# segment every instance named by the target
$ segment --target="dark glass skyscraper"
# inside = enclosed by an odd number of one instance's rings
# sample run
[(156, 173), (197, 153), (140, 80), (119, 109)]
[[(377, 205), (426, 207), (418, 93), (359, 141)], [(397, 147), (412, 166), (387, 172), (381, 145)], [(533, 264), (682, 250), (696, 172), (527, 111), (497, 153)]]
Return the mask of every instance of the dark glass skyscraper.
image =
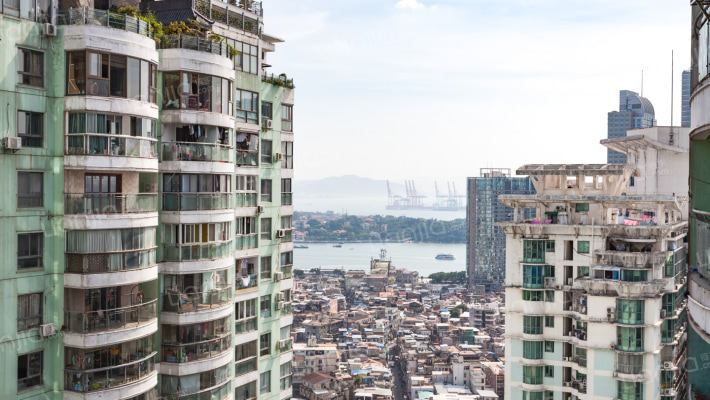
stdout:
[[(620, 94), (619, 111), (613, 111), (608, 113), (608, 138), (627, 137), (627, 130), (646, 128), (656, 126), (655, 113), (653, 106), (649, 100), (632, 91), (626, 90), (621, 90)], [(626, 154), (608, 149), (607, 163), (612, 164), (623, 164), (627, 163)]]
[[(467, 207), (467, 219), (468, 223), (467, 240), (467, 267), (469, 288), (473, 289), (477, 285), (485, 285), (487, 292), (503, 285), (505, 276), (505, 234), (495, 223), (512, 220), (513, 209), (506, 206), (498, 200), (498, 196), (504, 194), (536, 194), (532, 183), (528, 177), (511, 177), (510, 169), (495, 169), (481, 169), (480, 177), (468, 178), (467, 187), (468, 200)], [(533, 218), (533, 210), (526, 210), (525, 218)]]

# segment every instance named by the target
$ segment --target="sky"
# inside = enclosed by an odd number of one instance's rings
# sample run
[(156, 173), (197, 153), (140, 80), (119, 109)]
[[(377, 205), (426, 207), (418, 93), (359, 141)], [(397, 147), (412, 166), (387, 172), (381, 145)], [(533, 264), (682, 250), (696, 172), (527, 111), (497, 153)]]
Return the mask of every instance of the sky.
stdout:
[[(406, 179), (460, 180), (468, 176), (478, 176), (480, 167), (515, 168), (528, 163), (606, 163), (606, 148), (598, 143), (606, 136), (607, 112), (617, 110), (621, 88), (640, 92), (643, 72), (643, 95), (653, 102), (659, 126), (671, 124), (671, 80), (675, 81), (673, 123), (680, 124), (681, 72), (690, 66), (690, 7), (687, 0), (368, 0), (264, 0), (265, 32), (284, 39), (268, 57), (271, 73), (286, 73), (295, 80), (294, 133), (294, 163), (297, 179), (317, 179), (348, 174), (400, 182)], [(671, 75), (671, 53), (676, 67)]]

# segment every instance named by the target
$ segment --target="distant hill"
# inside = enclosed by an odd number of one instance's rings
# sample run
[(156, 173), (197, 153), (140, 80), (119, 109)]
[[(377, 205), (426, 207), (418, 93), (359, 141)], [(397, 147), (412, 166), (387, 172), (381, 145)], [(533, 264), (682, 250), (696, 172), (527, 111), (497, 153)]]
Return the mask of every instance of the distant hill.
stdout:
[[(387, 181), (360, 177), (353, 175), (347, 175), (339, 177), (330, 177), (318, 180), (303, 180), (295, 179), (293, 183), (293, 191), (295, 195), (301, 198), (307, 198), (326, 197), (330, 198), (347, 197), (387, 197)], [(399, 193), (405, 193), (404, 185), (390, 182), (390, 186), (393, 191)]]

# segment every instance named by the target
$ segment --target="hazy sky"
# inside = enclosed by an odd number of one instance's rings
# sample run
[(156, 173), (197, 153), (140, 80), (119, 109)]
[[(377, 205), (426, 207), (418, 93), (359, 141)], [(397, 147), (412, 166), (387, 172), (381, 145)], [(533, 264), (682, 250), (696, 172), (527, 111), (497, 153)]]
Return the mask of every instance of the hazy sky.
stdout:
[(643, 94), (654, 104), (659, 125), (671, 124), (671, 50), (675, 51), (674, 125), (680, 122), (681, 71), (690, 65), (690, 8), (688, 0), (484, 0), (264, 0), (266, 32), (285, 39), (270, 56), (271, 73), (285, 72), (296, 80), (296, 105), (294, 109), (296, 179), (311, 179), (348, 174), (399, 181), (408, 178), (460, 179), (466, 176), (478, 176), (479, 167), (515, 168), (526, 163), (605, 163), (606, 149), (598, 141), (606, 136), (606, 112), (618, 109), (619, 89), (641, 91), (641, 69), (644, 73)]

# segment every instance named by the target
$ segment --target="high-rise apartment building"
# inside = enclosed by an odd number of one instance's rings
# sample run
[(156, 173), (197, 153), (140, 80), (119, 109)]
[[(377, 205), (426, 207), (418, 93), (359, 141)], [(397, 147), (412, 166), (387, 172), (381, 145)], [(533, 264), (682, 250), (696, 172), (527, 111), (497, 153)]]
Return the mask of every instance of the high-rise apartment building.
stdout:
[(0, 76), (1, 174), (7, 193), (0, 201), (1, 270), (5, 321), (0, 342), (0, 359), (4, 372), (0, 398), (153, 400), (159, 397), (174, 399), (290, 399), (292, 264), (293, 82), (284, 75), (266, 75), (266, 56), (281, 40), (265, 33), (261, 2), (154, 1), (133, 2), (134, 9), (107, 9), (108, 2), (60, 0), (10, 0), (0, 2)]
[(681, 127), (689, 127), (691, 120), (690, 98), (691, 88), (691, 81), (690, 77), (691, 71), (689, 70), (684, 70), (682, 73), (682, 80), (681, 103)]
[(689, 381), (691, 400), (701, 399), (710, 397), (710, 310), (710, 169), (707, 164), (710, 159), (710, 143), (707, 139), (710, 134), (710, 114), (706, 105), (710, 99), (710, 87), (707, 86), (710, 76), (707, 66), (710, 59), (708, 51), (708, 38), (710, 3), (695, 0), (690, 2), (692, 7), (692, 50), (692, 59), (690, 75), (691, 98), (690, 105), (691, 109), (690, 154), (689, 172), (690, 176), (689, 237), (690, 272), (688, 288), (688, 319), (689, 323), (688, 338), (688, 358), (687, 369)]
[[(656, 126), (655, 113), (653, 106), (649, 100), (635, 92), (627, 90), (620, 90), (619, 111), (613, 111), (608, 113), (608, 139), (620, 138), (626, 136), (628, 130), (646, 128)], [(607, 163), (612, 164), (625, 164), (627, 160), (624, 154), (608, 148)]]
[(485, 168), (480, 170), (480, 177), (468, 178), (467, 191), (468, 195), (467, 208), (467, 268), (469, 288), (474, 289), (477, 285), (485, 286), (485, 290), (489, 291), (502, 286), (505, 276), (505, 235), (495, 223), (511, 220), (513, 210), (499, 202), (498, 196), (504, 194), (534, 194), (534, 188), (528, 178), (512, 177), (510, 169), (498, 168)]
[(686, 271), (687, 193), (688, 129), (655, 127), (636, 131), (634, 136), (603, 140), (604, 145), (628, 156), (629, 164), (575, 165), (526, 165), (517, 170), (518, 175), (528, 175), (535, 185), (537, 195), (519, 196), (501, 196), (501, 201), (513, 208), (536, 208), (536, 218), (529, 220), (519, 219), (501, 224), (507, 240), (506, 311), (506, 388), (506, 399), (648, 399), (679, 400), (685, 398), (688, 386), (684, 369), (687, 352), (686, 303)]

